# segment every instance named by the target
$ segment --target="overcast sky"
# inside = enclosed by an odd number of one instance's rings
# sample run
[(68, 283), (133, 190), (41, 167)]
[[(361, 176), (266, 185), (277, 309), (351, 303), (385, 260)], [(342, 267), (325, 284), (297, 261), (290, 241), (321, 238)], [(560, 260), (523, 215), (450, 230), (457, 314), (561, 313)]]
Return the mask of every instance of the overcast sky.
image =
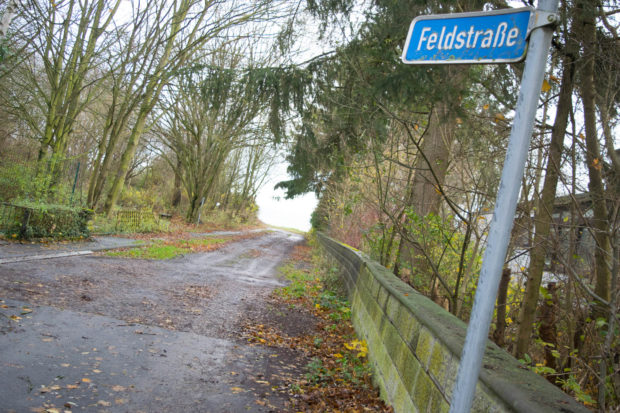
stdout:
[(284, 160), (282, 160), (273, 166), (269, 173), (269, 180), (261, 189), (258, 194), (256, 201), (259, 207), (258, 217), (263, 222), (269, 225), (288, 228), (294, 228), (303, 231), (308, 231), (310, 228), (310, 217), (318, 202), (314, 193), (309, 193), (291, 200), (284, 200), (284, 191), (280, 189), (276, 191), (274, 187), (278, 182), (290, 179), (286, 171), (287, 166)]

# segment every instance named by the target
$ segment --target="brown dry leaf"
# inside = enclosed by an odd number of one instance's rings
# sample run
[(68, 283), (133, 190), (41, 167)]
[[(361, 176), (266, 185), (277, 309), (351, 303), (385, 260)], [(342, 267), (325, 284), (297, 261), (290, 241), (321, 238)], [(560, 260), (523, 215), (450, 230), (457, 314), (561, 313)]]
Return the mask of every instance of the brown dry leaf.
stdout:
[(39, 393), (48, 393), (50, 390), (50, 388), (44, 386), (42, 387), (41, 387), (39, 391), (41, 392)]
[(543, 83), (541, 89), (543, 93), (544, 93), (548, 92), (551, 88), (551, 86), (547, 80), (545, 79), (544, 78)]
[(97, 403), (97, 405), (103, 406), (106, 407), (112, 406), (110, 405), (113, 403), (109, 402), (103, 400), (99, 400)]
[(124, 386), (116, 385), (112, 387), (112, 390), (116, 392), (119, 392), (124, 391), (127, 389)]
[(50, 387), (50, 390), (55, 391), (62, 389), (60, 388), (62, 387), (58, 385), (54, 385)]
[(82, 382), (89, 383), (91, 383), (91, 379), (89, 378), (82, 378)]
[(42, 341), (45, 342), (52, 342), (55, 340), (52, 338), (43, 338)]
[(93, 369), (92, 371), (97, 374), (101, 373), (101, 370), (97, 369)]
[(79, 386), (79, 384), (70, 384), (66, 386), (68, 390), (69, 389), (77, 389)]
[[(330, 383), (317, 384), (316, 382), (299, 378), (283, 379), (287, 381), (291, 380), (300, 388), (296, 393), (296, 398), (291, 401), (290, 411), (302, 411), (307, 412), (328, 411), (332, 412), (367, 411), (393, 413), (393, 409), (382, 402), (377, 391), (368, 391), (371, 386), (371, 376), (367, 374), (355, 378), (362, 384), (354, 384), (342, 374), (345, 370), (334, 354), (342, 355), (343, 345), (348, 342), (343, 338), (350, 337), (354, 330), (349, 322), (334, 322), (330, 317), (332, 310), (326, 309), (320, 312), (315, 311), (315, 298), (309, 295), (300, 299), (291, 299), (277, 294), (276, 301), (303, 306), (321, 320), (317, 323), (318, 337), (323, 341), (319, 348), (316, 347), (316, 336), (298, 337), (289, 337), (281, 332), (276, 336), (277, 329), (270, 326), (260, 329), (262, 335), (257, 334), (259, 329), (249, 323), (244, 326), (246, 337), (251, 336), (250, 341), (257, 342), (258, 337), (264, 337), (271, 346), (277, 344), (299, 349), (317, 356), (321, 359), (325, 368), (330, 371), (331, 376)], [(281, 367), (291, 372), (297, 371), (300, 367), (292, 363)], [(326, 330), (326, 326), (335, 327), (334, 330)], [(323, 288), (314, 284), (312, 288)], [(310, 249), (306, 255), (310, 256)], [(354, 355), (356, 350), (351, 350)]]
[(22, 318), (20, 317), (15, 315), (11, 315), (10, 318), (11, 319), (15, 321), (19, 320)]
[(235, 394), (239, 393), (244, 392), (244, 389), (243, 389), (239, 387), (231, 387), (230, 390)]
[(70, 364), (68, 363), (61, 363), (61, 365), (59, 366), (64, 367), (70, 367)]
[(118, 405), (127, 403), (127, 399), (119, 398), (117, 399), (115, 399), (115, 404), (117, 404)]

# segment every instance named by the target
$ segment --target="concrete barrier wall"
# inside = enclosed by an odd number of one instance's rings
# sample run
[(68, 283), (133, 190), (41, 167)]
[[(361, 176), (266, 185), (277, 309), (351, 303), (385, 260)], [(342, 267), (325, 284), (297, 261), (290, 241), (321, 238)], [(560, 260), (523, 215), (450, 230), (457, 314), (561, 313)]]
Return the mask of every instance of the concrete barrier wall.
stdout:
[[(375, 380), (384, 398), (393, 406), (396, 412), (448, 412), (466, 331), (465, 323), (417, 292), (386, 269), (352, 248), (319, 233), (318, 237), (321, 244), (338, 265), (347, 288), (352, 306), (352, 319), (357, 333), (367, 342)], [(543, 378), (527, 369), (505, 351), (489, 341), (487, 347), (478, 383), (472, 412), (585, 412), (589, 411)]]

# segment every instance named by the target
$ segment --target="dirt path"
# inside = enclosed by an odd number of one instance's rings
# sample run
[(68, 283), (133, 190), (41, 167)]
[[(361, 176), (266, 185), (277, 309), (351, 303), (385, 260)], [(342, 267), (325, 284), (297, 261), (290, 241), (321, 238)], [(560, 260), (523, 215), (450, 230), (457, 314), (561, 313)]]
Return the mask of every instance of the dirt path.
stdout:
[(286, 411), (288, 397), (283, 384), (288, 377), (301, 375), (307, 359), (292, 350), (249, 346), (240, 337), (240, 328), (248, 318), (283, 318), (302, 335), (313, 328), (313, 322), (298, 313), (289, 313), (286, 308), (276, 308), (265, 300), (271, 289), (283, 284), (276, 271), (303, 237), (283, 232), (268, 232), (261, 236), (236, 242), (211, 253), (189, 255), (166, 261), (134, 260), (94, 256), (82, 256), (4, 264), (0, 266), (0, 364), (0, 404), (2, 411), (59, 411), (162, 412), (175, 411), (209, 412)]

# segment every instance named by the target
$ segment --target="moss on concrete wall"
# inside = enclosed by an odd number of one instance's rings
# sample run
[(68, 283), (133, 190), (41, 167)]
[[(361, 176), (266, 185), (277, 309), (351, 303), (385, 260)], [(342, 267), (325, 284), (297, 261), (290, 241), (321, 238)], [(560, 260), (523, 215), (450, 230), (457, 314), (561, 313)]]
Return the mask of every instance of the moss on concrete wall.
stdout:
[[(367, 341), (370, 360), (374, 369), (374, 377), (383, 397), (393, 406), (396, 412), (448, 412), (467, 326), (460, 320), (414, 290), (392, 274), (389, 270), (370, 260), (361, 253), (322, 234), (318, 234), (321, 244), (338, 265), (348, 290), (352, 308), (353, 323), (359, 335)], [(587, 412), (588, 410), (541, 377), (526, 369), (513, 357), (489, 340), (476, 390), (472, 412)]]

